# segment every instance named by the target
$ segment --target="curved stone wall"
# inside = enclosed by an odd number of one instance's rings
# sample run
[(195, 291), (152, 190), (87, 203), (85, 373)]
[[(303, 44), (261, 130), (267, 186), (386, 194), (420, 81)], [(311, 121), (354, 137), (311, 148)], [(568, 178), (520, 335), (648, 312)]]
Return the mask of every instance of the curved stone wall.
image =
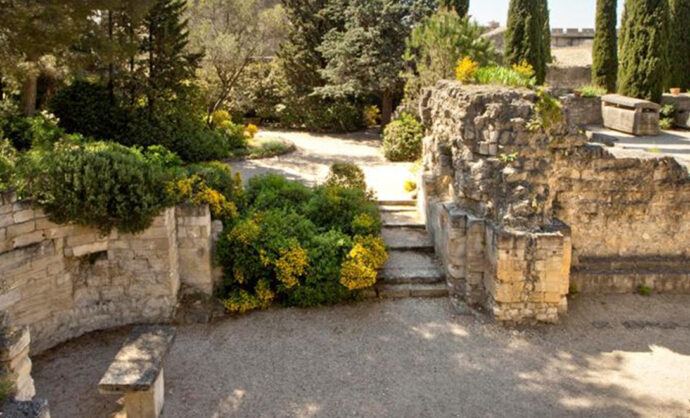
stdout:
[(213, 282), (211, 275), (211, 220), (208, 208), (169, 208), (157, 217), (150, 228), (140, 234), (121, 234), (115, 230), (105, 237), (94, 229), (73, 225), (60, 225), (50, 222), (43, 212), (32, 207), (30, 203), (18, 201), (13, 194), (5, 193), (0, 196), (0, 311), (6, 311), (13, 326), (30, 326), (32, 338), (32, 352), (36, 353), (89, 331), (134, 323), (151, 323), (167, 321), (173, 316), (181, 283), (187, 283), (207, 293), (212, 290)]

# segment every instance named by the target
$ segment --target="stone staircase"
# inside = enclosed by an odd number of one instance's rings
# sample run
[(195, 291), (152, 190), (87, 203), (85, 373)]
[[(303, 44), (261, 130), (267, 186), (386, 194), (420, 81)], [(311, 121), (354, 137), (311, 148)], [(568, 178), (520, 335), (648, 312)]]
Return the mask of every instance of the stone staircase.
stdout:
[(382, 235), (389, 249), (389, 259), (380, 272), (378, 282), (375, 288), (376, 296), (380, 298), (435, 297), (443, 297), (448, 295), (445, 275), (436, 258), (433, 244), (427, 232), (413, 200), (403, 201), (380, 201), (379, 206), (383, 223)]

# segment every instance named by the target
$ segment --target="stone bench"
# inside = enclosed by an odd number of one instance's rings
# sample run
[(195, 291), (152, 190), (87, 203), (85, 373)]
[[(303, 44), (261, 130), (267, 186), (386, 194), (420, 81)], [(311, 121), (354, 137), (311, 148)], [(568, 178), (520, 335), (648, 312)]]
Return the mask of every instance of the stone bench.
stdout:
[(658, 135), (660, 132), (659, 124), (660, 114), (660, 106), (653, 102), (614, 94), (602, 96), (602, 114), (604, 127), (638, 136), (649, 135)]
[(675, 126), (686, 129), (690, 129), (690, 94), (686, 93), (677, 96), (668, 94), (663, 95), (662, 104), (670, 104), (674, 105), (676, 109), (675, 120)]
[(99, 391), (104, 394), (124, 394), (125, 411), (128, 418), (154, 418), (159, 416), (164, 402), (164, 384), (163, 361), (175, 337), (175, 329), (170, 327), (160, 327), (148, 326), (135, 328), (118, 353), (99, 383)]

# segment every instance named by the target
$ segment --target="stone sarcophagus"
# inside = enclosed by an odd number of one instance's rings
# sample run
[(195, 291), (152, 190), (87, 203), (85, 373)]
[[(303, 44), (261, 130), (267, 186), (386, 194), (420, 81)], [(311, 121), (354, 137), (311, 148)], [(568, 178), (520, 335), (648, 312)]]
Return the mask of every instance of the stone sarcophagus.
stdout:
[(663, 105), (672, 104), (675, 108), (675, 126), (681, 128), (690, 129), (690, 93), (683, 94), (677, 95), (666, 94), (663, 96), (662, 103)]
[(660, 112), (660, 105), (649, 101), (613, 94), (602, 97), (602, 111), (603, 123), (605, 127), (626, 133), (638, 136), (651, 135), (658, 135), (660, 132), (659, 124)]

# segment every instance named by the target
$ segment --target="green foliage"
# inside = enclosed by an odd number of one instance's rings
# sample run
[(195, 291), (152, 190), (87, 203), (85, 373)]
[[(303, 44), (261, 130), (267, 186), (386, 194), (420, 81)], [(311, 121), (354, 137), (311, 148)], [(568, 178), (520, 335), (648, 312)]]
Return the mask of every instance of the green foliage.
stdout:
[(498, 56), (490, 40), (482, 36), (482, 28), (476, 23), (466, 18), (460, 18), (455, 11), (441, 10), (423, 21), (413, 29), (407, 41), (405, 56), (408, 66), (413, 68), (406, 71), (404, 75), (406, 80), (405, 101), (409, 102), (415, 107), (422, 89), (427, 87), (434, 86), (440, 79), (454, 79), (457, 64), (463, 57), (467, 57), (481, 66), (487, 65), (496, 60)]
[(690, 44), (690, 0), (669, 0), (670, 6), (670, 41), (669, 45), (670, 63), (670, 79), (668, 85), (670, 87), (679, 87), (684, 90), (690, 90), (690, 53), (688, 53), (688, 47)]
[(674, 104), (666, 104), (661, 107), (660, 114), (660, 120), (659, 124), (661, 129), (666, 130), (674, 128), (677, 109)]
[(652, 292), (652, 288), (646, 285), (638, 285), (637, 289), (637, 293), (642, 296), (646, 296), (646, 297), (650, 296)]
[(127, 116), (124, 111), (115, 101), (115, 97), (111, 95), (106, 87), (85, 81), (77, 80), (70, 85), (59, 90), (50, 102), (50, 110), (58, 117), (60, 126), (70, 133), (78, 133), (88, 137), (103, 139), (118, 139), (126, 128)]
[(165, 190), (165, 182), (170, 178), (163, 167), (149, 163), (141, 152), (116, 144), (99, 142), (87, 143), (64, 142), (56, 145), (54, 151), (32, 150), (20, 159), (18, 166), (21, 193), (43, 207), (51, 220), (57, 223), (72, 223), (99, 228), (104, 234), (115, 227), (124, 232), (139, 232), (147, 228), (155, 217), (169, 202)]
[(614, 92), (616, 88), (618, 66), (617, 23), (618, 19), (617, 10), (617, 0), (597, 0), (596, 26), (593, 50), (592, 83), (596, 85), (602, 86), (609, 92)]
[(25, 117), (21, 116), (17, 108), (10, 101), (0, 101), (0, 130), (16, 149), (20, 151), (27, 150), (33, 146), (50, 146), (64, 135), (64, 131), (58, 127), (54, 118), (46, 114), (41, 114), (31, 117)]
[(221, 193), (227, 199), (235, 203), (239, 208), (244, 206), (244, 192), (241, 177), (239, 173), (233, 174), (230, 166), (220, 162), (208, 162), (206, 163), (195, 164), (186, 167), (186, 172), (187, 176), (197, 176), (201, 178), (207, 186)]
[(358, 295), (357, 290), (371, 285), (371, 274), (383, 264), (386, 256), (382, 239), (372, 236), (380, 231), (377, 206), (363, 190), (326, 186), (311, 189), (276, 175), (264, 175), (250, 179), (247, 191), (248, 210), (246, 215), (223, 231), (217, 247), (217, 257), (225, 273), (224, 306), (231, 312), (245, 312), (252, 309), (265, 308), (275, 301), (290, 306), (315, 306), (356, 299)]
[(4, 374), (0, 374), (0, 407), (2, 407), (6, 401), (12, 397), (14, 390), (14, 385), (11, 379), (3, 373)]
[(582, 97), (590, 98), (599, 97), (603, 96), (607, 94), (607, 90), (605, 87), (601, 87), (597, 85), (586, 85), (582, 86), (578, 89), (581, 93)]
[(144, 156), (150, 163), (172, 169), (182, 166), (183, 162), (179, 156), (175, 153), (160, 145), (154, 145), (147, 148), (144, 152)]
[(505, 36), (505, 55), (507, 64), (519, 64), (524, 61), (530, 64), (534, 69), (537, 84), (543, 84), (546, 76), (546, 67), (550, 59), (550, 37), (545, 36), (549, 18), (545, 0), (510, 0), (507, 28)]
[(439, 6), (442, 10), (443, 8), (452, 10), (456, 12), (458, 16), (463, 17), (463, 18), (467, 16), (469, 12), (469, 0), (439, 0)]
[(624, 16), (620, 32), (620, 42), (619, 51), (620, 63), (618, 77), (618, 92), (623, 95), (653, 101), (659, 103), (666, 83), (669, 69), (668, 55), (669, 25), (669, 9), (667, 0), (628, 0), (625, 4)]
[[(9, 141), (5, 139), (0, 139), (0, 192), (11, 188), (13, 184), (14, 174), (15, 170), (16, 156), (17, 155), (16, 151)], [(2, 138), (2, 132), (0, 132), (0, 138)]]
[(354, 164), (341, 163), (337, 163), (330, 166), (329, 174), (324, 184), (329, 187), (353, 188), (354, 189), (366, 190), (366, 182), (365, 175), (361, 168)]
[(381, 115), (379, 107), (375, 105), (365, 106), (363, 113), (364, 122), (366, 126), (371, 128), (379, 125), (381, 121)]
[(421, 157), (422, 149), (422, 140), (424, 133), (424, 129), (420, 122), (412, 116), (408, 114), (403, 114), (400, 118), (392, 122), (385, 128), (383, 136), (383, 149), (385, 157), (392, 161), (414, 161)]
[(525, 72), (519, 71), (514, 68), (510, 68), (498, 66), (491, 66), (489, 67), (483, 67), (478, 69), (475, 77), (478, 84), (497, 84), (518, 87), (525, 87), (532, 88), (536, 83), (535, 77)]
[(534, 131), (542, 129), (548, 132), (556, 125), (563, 121), (564, 116), (561, 104), (557, 99), (549, 95), (547, 91), (543, 89), (539, 89), (537, 93), (539, 100), (535, 107), (535, 114), (527, 125), (529, 130)]

